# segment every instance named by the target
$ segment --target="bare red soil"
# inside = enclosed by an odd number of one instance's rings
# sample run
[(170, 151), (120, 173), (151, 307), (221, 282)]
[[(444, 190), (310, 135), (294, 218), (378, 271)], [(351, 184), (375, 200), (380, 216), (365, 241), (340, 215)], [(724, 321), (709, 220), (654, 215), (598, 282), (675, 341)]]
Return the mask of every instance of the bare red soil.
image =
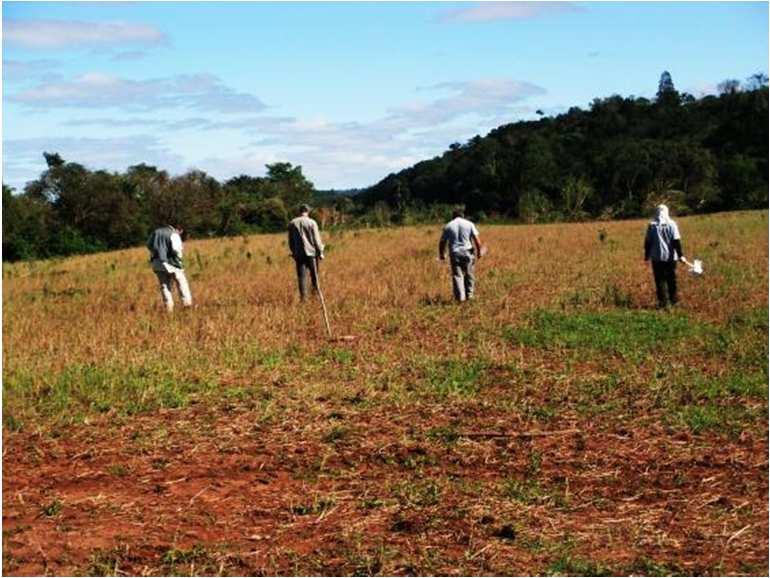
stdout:
[[(308, 418), (262, 424), (248, 405), (204, 408), (202, 404), (118, 422), (109, 418), (65, 431), (58, 437), (25, 433), (4, 434), (3, 512), (4, 575), (77, 574), (454, 574), (623, 573), (650, 574), (765, 574), (768, 557), (767, 437), (744, 432), (738, 439), (710, 433), (696, 436), (664, 428), (650, 420), (630, 425), (561, 416), (546, 425), (518, 423), (474, 400), (432, 413), (421, 408), (388, 409), (353, 405), (330, 412), (329, 419), (340, 424), (337, 438)], [(552, 435), (463, 436), (444, 441), (426, 433), (456, 423), (461, 434), (580, 430)], [(538, 486), (507, 486), (506, 480), (534, 479)]]

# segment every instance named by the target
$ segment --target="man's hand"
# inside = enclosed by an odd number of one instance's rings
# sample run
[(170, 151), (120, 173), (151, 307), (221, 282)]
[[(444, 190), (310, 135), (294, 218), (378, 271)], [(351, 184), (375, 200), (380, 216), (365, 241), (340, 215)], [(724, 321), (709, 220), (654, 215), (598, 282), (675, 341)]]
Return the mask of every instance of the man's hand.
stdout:
[(439, 260), (443, 261), (445, 260), (445, 256), (444, 254), (440, 254), (439, 256)]
[(323, 254), (319, 254), (318, 257), (319, 260), (324, 260), (324, 256)]

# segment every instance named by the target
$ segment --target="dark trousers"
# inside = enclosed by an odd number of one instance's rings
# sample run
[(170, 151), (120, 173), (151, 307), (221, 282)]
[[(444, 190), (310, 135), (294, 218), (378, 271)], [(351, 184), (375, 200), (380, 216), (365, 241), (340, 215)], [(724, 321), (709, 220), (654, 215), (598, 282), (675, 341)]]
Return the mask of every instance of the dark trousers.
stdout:
[(656, 290), (659, 306), (664, 307), (667, 303), (667, 297), (672, 305), (677, 303), (676, 261), (652, 261), (652, 267)]
[(299, 258), (295, 257), (295, 261), (300, 295), (301, 300), (305, 299), (307, 295), (307, 278), (309, 273), (314, 290), (318, 291), (317, 261), (315, 257), (310, 257), (304, 256)]

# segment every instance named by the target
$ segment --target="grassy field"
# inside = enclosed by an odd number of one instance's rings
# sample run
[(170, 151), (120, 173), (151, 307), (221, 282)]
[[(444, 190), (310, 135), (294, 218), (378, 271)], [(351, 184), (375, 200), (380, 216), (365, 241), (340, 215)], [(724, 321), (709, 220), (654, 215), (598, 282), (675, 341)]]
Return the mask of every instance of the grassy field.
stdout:
[(651, 273), (641, 257), (644, 221), (480, 228), (491, 253), (478, 264), (478, 300), (462, 305), (453, 304), (447, 266), (436, 261), (439, 226), (325, 233), (328, 249), (321, 277), (334, 332), (354, 340), (326, 340), (318, 302), (299, 304), (284, 235), (187, 242), (186, 264), (196, 308), (165, 316), (144, 249), (3, 267), (3, 574), (117, 574), (330, 574), (765, 575), (768, 568), (768, 212), (746, 212), (679, 219), (687, 256), (703, 259), (707, 273), (699, 279), (679, 270), (681, 304), (672, 311), (656, 311)]

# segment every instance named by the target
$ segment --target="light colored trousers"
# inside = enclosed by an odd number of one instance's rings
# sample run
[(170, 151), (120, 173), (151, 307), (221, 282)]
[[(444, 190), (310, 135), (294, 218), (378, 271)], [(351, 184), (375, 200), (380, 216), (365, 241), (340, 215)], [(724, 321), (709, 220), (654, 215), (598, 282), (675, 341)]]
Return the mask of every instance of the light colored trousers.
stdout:
[(192, 306), (192, 299), (190, 289), (184, 270), (166, 264), (164, 269), (158, 267), (153, 269), (159, 281), (162, 298), (165, 307), (168, 311), (172, 311), (174, 307), (174, 303), (172, 291), (172, 286), (176, 285), (178, 291), (184, 306)]
[(457, 301), (464, 301), (473, 297), (475, 286), (475, 276), (474, 269), (475, 257), (471, 254), (450, 254), (450, 262), (452, 277), (452, 283), (454, 296)]

